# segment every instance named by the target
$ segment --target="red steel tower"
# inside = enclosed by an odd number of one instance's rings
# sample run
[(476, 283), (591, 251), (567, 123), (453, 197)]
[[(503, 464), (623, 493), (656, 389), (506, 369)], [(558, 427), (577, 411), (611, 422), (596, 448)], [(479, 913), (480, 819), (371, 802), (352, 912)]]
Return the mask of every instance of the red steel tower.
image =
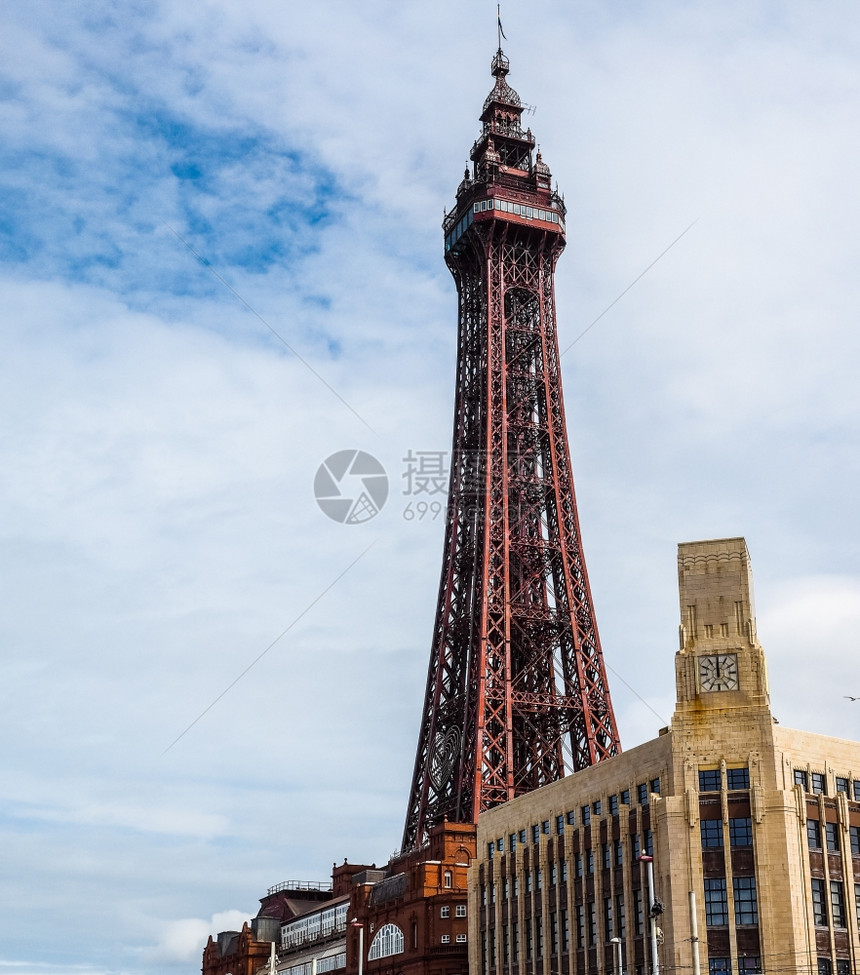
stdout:
[(470, 151), (472, 163), (457, 191), (456, 206), (444, 222), (446, 262), (457, 284), (459, 311), (458, 366), (449, 501), (441, 581), (425, 700), (402, 849), (420, 846), (432, 826), (444, 820), (474, 824), (480, 812), (621, 752), (581, 545), (562, 398), (554, 296), (554, 268), (565, 245), (565, 206), (551, 186), (551, 175), (529, 130), (523, 131), (521, 99), (506, 81), (510, 63), (500, 48), (491, 63), (495, 83), (481, 112), (482, 132)]

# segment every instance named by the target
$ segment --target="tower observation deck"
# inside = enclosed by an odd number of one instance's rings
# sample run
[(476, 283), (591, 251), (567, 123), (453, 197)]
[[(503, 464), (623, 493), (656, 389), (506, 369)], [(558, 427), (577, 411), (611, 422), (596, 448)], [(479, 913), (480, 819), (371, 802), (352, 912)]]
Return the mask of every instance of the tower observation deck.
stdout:
[(482, 132), (470, 151), (472, 165), (457, 190), (456, 205), (444, 222), (445, 260), (456, 282), (459, 310), (458, 355), (450, 488), (441, 580), (425, 698), (402, 849), (419, 847), (433, 825), (444, 820), (474, 824), (480, 812), (621, 752), (581, 544), (561, 386), (553, 272), (565, 244), (565, 208), (529, 129), (523, 130), (521, 99), (508, 83), (509, 63), (500, 47), (492, 61), (493, 86), (481, 113)]

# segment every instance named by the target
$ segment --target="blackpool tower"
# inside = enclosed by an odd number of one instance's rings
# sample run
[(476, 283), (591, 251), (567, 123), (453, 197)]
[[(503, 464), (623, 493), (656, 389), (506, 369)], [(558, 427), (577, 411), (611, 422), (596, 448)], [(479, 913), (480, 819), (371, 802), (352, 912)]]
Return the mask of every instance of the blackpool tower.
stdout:
[(530, 130), (523, 130), (521, 99), (506, 81), (510, 64), (500, 47), (492, 62), (493, 88), (483, 104), (481, 133), (471, 150), (472, 165), (458, 188), (455, 207), (444, 221), (445, 259), (457, 285), (459, 313), (457, 375), (449, 500), (439, 596), (417, 753), (402, 846), (404, 851), (421, 846), (430, 828), (440, 822), (476, 823), (479, 813), (620, 752), (581, 541), (562, 397), (555, 309), (554, 268), (565, 245), (565, 210)]

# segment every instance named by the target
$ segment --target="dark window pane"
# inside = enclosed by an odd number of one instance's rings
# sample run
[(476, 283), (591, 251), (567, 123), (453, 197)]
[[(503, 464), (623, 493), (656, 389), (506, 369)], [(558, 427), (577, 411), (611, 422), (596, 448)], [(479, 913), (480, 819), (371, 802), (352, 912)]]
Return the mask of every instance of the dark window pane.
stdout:
[(723, 824), (721, 820), (700, 820), (701, 842), (703, 848), (717, 848), (723, 846)]
[(747, 817), (729, 819), (730, 843), (731, 847), (747, 847), (752, 846), (752, 832), (751, 819)]
[(704, 882), (705, 896), (706, 924), (710, 926), (728, 925), (727, 891), (725, 878), (705, 878)]
[(740, 925), (754, 925), (758, 923), (756, 887), (755, 877), (734, 877), (733, 882), (735, 905), (735, 924)]
[(745, 767), (743, 768), (730, 768), (726, 770), (727, 782), (727, 788), (730, 790), (744, 790), (749, 788), (749, 769)]
[(699, 792), (712, 792), (719, 791), (721, 787), (721, 773), (719, 769), (708, 769), (704, 770), (699, 770)]

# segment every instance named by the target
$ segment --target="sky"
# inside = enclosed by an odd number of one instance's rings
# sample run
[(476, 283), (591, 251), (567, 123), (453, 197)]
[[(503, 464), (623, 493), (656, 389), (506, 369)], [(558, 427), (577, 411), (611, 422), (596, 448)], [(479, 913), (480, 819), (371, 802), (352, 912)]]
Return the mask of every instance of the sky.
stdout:
[[(0, 609), (0, 845), (0, 972), (16, 975), (144, 975), (198, 971), (206, 937), (254, 915), (268, 887), (290, 880), (326, 882), (333, 862), (384, 863), (399, 845), (411, 777), (441, 565), (444, 492), (416, 494), (415, 457), (444, 467), (450, 448), (456, 345), (456, 293), (442, 256), (442, 225), (477, 133), (496, 41), (495, 4), (236, 0), (9, 2), (0, 23), (0, 570), (4, 595)], [(860, 183), (860, 6), (844, 2), (516, 0), (502, 10), (513, 87), (568, 206), (567, 245), (556, 275), (564, 390), (584, 548), (623, 746), (649, 740), (672, 717), (678, 622), (676, 544), (743, 534), (751, 548), (759, 635), (769, 659), (772, 707), (782, 724), (846, 738), (860, 738), (856, 644), (860, 615), (860, 334)], [(375, 518), (346, 525), (323, 514), (313, 496), (319, 465), (341, 450), (368, 452), (388, 472), (389, 496)]]

